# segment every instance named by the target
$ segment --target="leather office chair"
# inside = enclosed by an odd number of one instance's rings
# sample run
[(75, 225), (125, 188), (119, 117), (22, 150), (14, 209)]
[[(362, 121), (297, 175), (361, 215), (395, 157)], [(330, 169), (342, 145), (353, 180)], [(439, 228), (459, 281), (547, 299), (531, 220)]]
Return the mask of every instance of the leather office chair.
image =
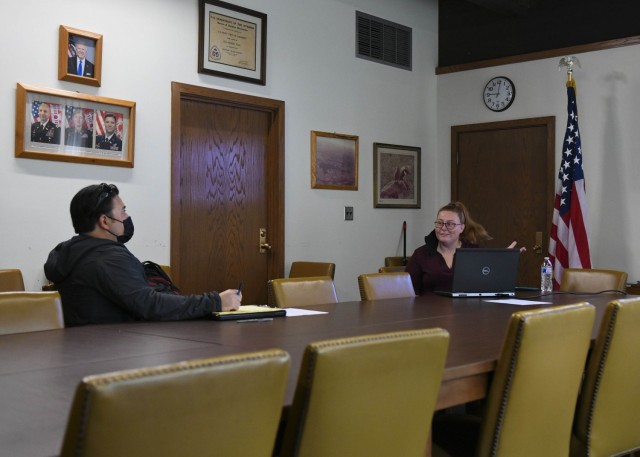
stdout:
[(403, 272), (394, 272), (390, 273), (381, 273), (363, 274), (358, 277), (358, 281), (361, 300), (376, 300), (392, 298), (415, 297), (415, 294), (409, 273)]
[(431, 420), (440, 386), (449, 340), (449, 334), (442, 328), (397, 332), (324, 341), (311, 344), (305, 350), (294, 399), (288, 418), (280, 457), (312, 457), (345, 456), (354, 457), (423, 456), (427, 445)]
[(503, 457), (559, 457), (568, 455), (574, 411), (593, 328), (596, 308), (584, 302), (573, 305), (558, 306), (514, 313), (511, 318), (499, 360), (491, 383), (483, 418), (475, 421), (466, 417), (461, 420), (453, 415), (441, 415), (434, 421), (433, 434), (433, 443), (452, 456)]
[(321, 262), (293, 261), (291, 265), (289, 276), (290, 278), (324, 276), (329, 276), (333, 281), (335, 273), (335, 263)]
[(171, 267), (168, 265), (160, 265), (160, 266), (165, 273), (171, 278)]
[(404, 266), (383, 266), (385, 267), (380, 267), (378, 270), (379, 273), (387, 273), (400, 272), (404, 272), (406, 267)]
[(289, 355), (280, 349), (190, 361), (166, 365), (85, 377), (76, 389), (61, 450), (61, 457), (80, 456), (102, 457), (125, 456), (163, 456), (198, 457), (206, 455), (271, 457), (283, 403), (289, 365)]
[(0, 292), (0, 335), (18, 333), (31, 332), (64, 328), (64, 323), (60, 296), (58, 292)]
[[(323, 262), (294, 261), (292, 262), (289, 274), (289, 278), (313, 277), (324, 276), (329, 276), (333, 281), (335, 273), (335, 263)], [(272, 282), (268, 280), (267, 284), (268, 306), (274, 306), (275, 301), (273, 294)]]
[(612, 270), (588, 269), (576, 269), (568, 268), (563, 271), (560, 287), (560, 291), (584, 293), (594, 293), (601, 292), (606, 290), (626, 292), (627, 273), (622, 271)]
[(317, 276), (319, 277), (293, 278), (285, 278), (275, 279), (270, 281), (273, 293), (274, 305), (280, 308), (332, 303), (338, 303), (335, 287), (330, 277), (326, 276)]
[(640, 377), (640, 331), (640, 298), (611, 301), (608, 305), (601, 323), (597, 339), (589, 357), (581, 394), (576, 411), (571, 448), (571, 456), (608, 457), (614, 455), (623, 455), (640, 449), (640, 390), (638, 384)]
[(21, 270), (17, 269), (2, 269), (0, 272), (0, 292), (23, 291), (25, 290), (23, 278)]
[[(405, 258), (401, 256), (397, 256), (393, 257), (385, 257), (385, 266), (403, 266), (407, 265), (404, 262)], [(407, 262), (410, 260), (411, 256), (405, 257)]]

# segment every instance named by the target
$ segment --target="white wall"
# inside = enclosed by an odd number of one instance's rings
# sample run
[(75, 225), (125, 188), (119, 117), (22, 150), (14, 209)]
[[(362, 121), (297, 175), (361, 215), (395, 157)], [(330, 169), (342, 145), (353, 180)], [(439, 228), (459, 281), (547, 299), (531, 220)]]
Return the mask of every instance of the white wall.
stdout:
[[(441, 191), (438, 153), (448, 152), (437, 147), (437, 79), (434, 73), (437, 59), (437, 6), (435, 0), (323, 0), (285, 0), (232, 2), (268, 14), (267, 86), (260, 86), (197, 73), (197, 0), (125, 0), (72, 2), (68, 0), (45, 3), (35, 0), (5, 4), (0, 20), (3, 69), (0, 75), (0, 208), (0, 268), (21, 268), (27, 290), (39, 290), (45, 279), (41, 268), (49, 251), (59, 242), (73, 235), (68, 210), (70, 198), (83, 186), (104, 181), (117, 183), (137, 228), (129, 247), (140, 259), (169, 263), (170, 182), (170, 81), (176, 81), (284, 100), (286, 104), (285, 152), (286, 156), (286, 272), (292, 260), (334, 261), (337, 265), (336, 284), (340, 300), (358, 299), (356, 278), (359, 273), (376, 271), (385, 256), (401, 254), (400, 231), (405, 219), (409, 228), (407, 245), (410, 252), (419, 245), (430, 224), (433, 212), (449, 195)], [(135, 169), (14, 158), (15, 90), (17, 82), (135, 101), (137, 105), (135, 141)], [(372, 146), (374, 142), (422, 147), (422, 210), (373, 209)], [(311, 190), (310, 185), (310, 130), (351, 134), (360, 136), (359, 191)], [(355, 59), (354, 37), (355, 9), (413, 27), (413, 72)], [(58, 30), (60, 24), (104, 35), (102, 86), (98, 88), (57, 80)], [(343, 222), (343, 206), (354, 206), (355, 222)]]
[[(640, 221), (638, 202), (640, 198), (640, 181), (636, 178), (640, 169), (638, 111), (640, 104), (640, 46), (632, 46), (610, 50), (577, 54), (582, 68), (575, 68), (574, 75), (577, 85), (577, 99), (590, 220), (589, 236), (593, 268), (620, 269), (628, 272), (630, 283), (640, 279), (640, 246), (636, 234)], [(440, 173), (437, 194), (445, 200), (450, 188), (450, 126), (544, 116), (556, 116), (556, 156), (555, 173), (557, 174), (567, 117), (566, 71), (558, 71), (559, 57), (536, 61), (438, 76), (438, 141), (437, 168)], [(508, 76), (516, 84), (516, 97), (512, 107), (502, 113), (493, 113), (484, 107), (481, 96), (483, 87), (490, 78), (499, 75)]]

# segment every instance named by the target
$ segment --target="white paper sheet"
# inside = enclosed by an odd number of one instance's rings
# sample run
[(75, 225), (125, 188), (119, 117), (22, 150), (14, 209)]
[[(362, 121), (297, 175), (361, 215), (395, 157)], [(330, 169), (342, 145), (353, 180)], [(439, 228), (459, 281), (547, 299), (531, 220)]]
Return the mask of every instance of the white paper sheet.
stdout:
[(286, 308), (286, 316), (288, 317), (292, 317), (310, 315), (324, 314), (328, 314), (328, 312), (322, 311), (312, 310), (306, 309), (290, 308)]
[(552, 302), (537, 301), (517, 299), (500, 299), (498, 300), (484, 300), (486, 301), (496, 303), (500, 303), (525, 306), (533, 305), (548, 304), (552, 304)]

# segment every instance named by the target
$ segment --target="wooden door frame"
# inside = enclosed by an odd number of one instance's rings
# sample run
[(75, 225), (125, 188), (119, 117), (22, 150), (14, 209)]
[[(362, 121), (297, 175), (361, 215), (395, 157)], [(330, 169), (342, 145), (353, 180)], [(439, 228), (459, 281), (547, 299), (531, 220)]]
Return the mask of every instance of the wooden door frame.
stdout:
[[(271, 249), (268, 255), (267, 272), (269, 279), (284, 276), (284, 243), (285, 237), (284, 214), (284, 141), (285, 105), (284, 101), (264, 98), (175, 82), (171, 82), (171, 215), (170, 254), (172, 271), (181, 272), (180, 257), (177, 252), (181, 235), (180, 221), (182, 209), (180, 203), (179, 184), (174, 181), (182, 174), (180, 157), (181, 145), (181, 101), (187, 100), (267, 112), (271, 116), (266, 148), (265, 171), (267, 232)], [(258, 249), (258, 244), (256, 239), (256, 249)]]
[[(546, 152), (547, 168), (546, 173), (549, 184), (547, 190), (545, 224), (549, 235), (551, 228), (555, 195), (555, 188), (556, 184), (555, 175), (555, 124), (556, 120), (555, 116), (540, 117), (484, 123), (451, 126), (451, 196), (452, 200), (457, 200), (457, 175), (458, 153), (458, 136), (463, 133), (515, 129), (542, 126), (546, 127), (547, 131)], [(543, 254), (548, 251), (548, 237), (543, 237), (543, 241), (542, 246)]]

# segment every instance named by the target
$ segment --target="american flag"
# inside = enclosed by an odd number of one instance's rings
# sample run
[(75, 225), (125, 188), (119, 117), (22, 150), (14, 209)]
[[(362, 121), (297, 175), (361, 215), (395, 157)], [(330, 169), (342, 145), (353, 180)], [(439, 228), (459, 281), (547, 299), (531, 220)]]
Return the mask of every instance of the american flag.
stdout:
[(590, 253), (587, 234), (588, 230), (588, 211), (586, 198), (585, 181), (582, 163), (583, 159), (578, 123), (578, 113), (576, 99), (576, 83), (572, 80), (567, 83), (568, 109), (567, 129), (564, 138), (562, 156), (556, 188), (555, 201), (549, 246), (549, 253), (554, 269), (554, 290), (558, 290), (564, 268), (591, 268)]
[(74, 127), (72, 117), (75, 110), (81, 109), (83, 113), (83, 128), (92, 131), (93, 129), (93, 110), (89, 109), (83, 109), (69, 105), (66, 105), (65, 110), (66, 126), (67, 128)]
[(31, 111), (31, 122), (39, 122), (39, 108), (42, 103), (48, 103), (50, 107), (50, 120), (58, 126), (62, 126), (63, 115), (63, 111), (61, 105), (57, 104), (51, 104), (47, 102), (39, 101), (33, 101)]
[(95, 129), (96, 135), (105, 135), (104, 116), (109, 113), (110, 114), (114, 114), (116, 117), (116, 136), (122, 139), (123, 133), (123, 115), (120, 113), (110, 113), (112, 112), (98, 110), (96, 111), (95, 124)]

